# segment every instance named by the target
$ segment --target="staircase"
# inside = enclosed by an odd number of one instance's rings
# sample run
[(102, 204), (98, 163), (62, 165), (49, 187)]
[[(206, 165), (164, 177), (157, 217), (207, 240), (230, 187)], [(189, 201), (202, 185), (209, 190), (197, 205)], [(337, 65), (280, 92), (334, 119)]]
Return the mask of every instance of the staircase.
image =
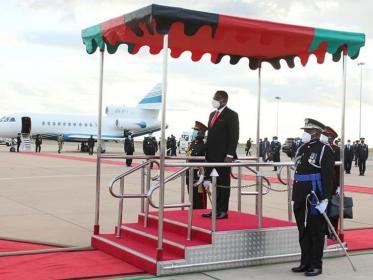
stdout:
[(30, 151), (31, 149), (31, 141), (30, 134), (26, 133), (22, 133), (21, 136), (21, 142), (22, 140), (21, 146), (21, 150), (26, 151)]
[(205, 230), (197, 228), (192, 229), (193, 240), (188, 241), (186, 238), (187, 234), (187, 229), (186, 224), (178, 223), (174, 221), (166, 219), (164, 221), (164, 237), (163, 244), (164, 250), (160, 255), (157, 249), (158, 221), (158, 217), (154, 215), (148, 215), (148, 226), (144, 228), (144, 214), (139, 214), (137, 223), (131, 223), (123, 224), (121, 228), (121, 237), (117, 238), (114, 234), (106, 234), (94, 235), (92, 238), (92, 246), (100, 250), (117, 257), (135, 266), (143, 268), (148, 272), (157, 276), (157, 263), (163, 261), (181, 261), (185, 260), (187, 248), (196, 246), (211, 245), (211, 234)]

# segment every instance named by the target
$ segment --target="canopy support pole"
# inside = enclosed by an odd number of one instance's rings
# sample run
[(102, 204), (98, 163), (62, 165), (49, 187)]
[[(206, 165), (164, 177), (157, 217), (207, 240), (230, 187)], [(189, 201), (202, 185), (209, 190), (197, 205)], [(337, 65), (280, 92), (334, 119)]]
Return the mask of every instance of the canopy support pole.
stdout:
[[(259, 61), (258, 72), (258, 86), (257, 107), (257, 122), (256, 143), (256, 155), (257, 159), (256, 162), (259, 163), (260, 161), (260, 146), (259, 142), (260, 136), (260, 119), (261, 99), (261, 93), (262, 89), (261, 82), (261, 61)], [(257, 193), (259, 191), (260, 177), (258, 177), (260, 170), (259, 166), (257, 164), (256, 169), (257, 173), (256, 182), (256, 189)], [(256, 205), (255, 210), (257, 216), (259, 213), (259, 206), (260, 204), (259, 199), (260, 199), (258, 195), (256, 197)]]
[(343, 199), (344, 195), (344, 156), (345, 134), (345, 118), (346, 96), (346, 54), (347, 50), (345, 47), (343, 51), (342, 62), (342, 93), (341, 128), (341, 139), (340, 160), (342, 163), (340, 167), (340, 193), (340, 197), (339, 220), (339, 231), (340, 237), (343, 242), (344, 238), (344, 219), (343, 217), (344, 203)]
[(98, 123), (97, 142), (97, 146), (96, 177), (96, 190), (95, 213), (95, 218), (94, 233), (95, 235), (99, 234), (100, 230), (99, 225), (100, 198), (100, 188), (101, 166), (101, 149), (102, 127), (102, 109), (103, 87), (103, 78), (104, 56), (104, 49), (100, 49), (100, 71), (99, 90), (98, 113)]
[(159, 197), (158, 230), (158, 238), (157, 255), (157, 259), (162, 259), (163, 241), (163, 230), (164, 208), (164, 193), (165, 163), (165, 140), (166, 118), (166, 104), (167, 82), (167, 70), (168, 48), (168, 35), (164, 35), (163, 42), (163, 52), (162, 87), (162, 109), (161, 132), (160, 157), (160, 180)]

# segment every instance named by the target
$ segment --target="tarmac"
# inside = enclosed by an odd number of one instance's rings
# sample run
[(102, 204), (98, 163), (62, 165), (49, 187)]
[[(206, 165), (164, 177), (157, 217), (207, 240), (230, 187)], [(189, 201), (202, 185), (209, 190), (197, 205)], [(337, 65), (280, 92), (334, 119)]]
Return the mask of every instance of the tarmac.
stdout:
[[(44, 141), (41, 154), (25, 153), (10, 153), (8, 147), (0, 145), (0, 237), (6, 237), (78, 246), (89, 246), (94, 222), (96, 183), (96, 153), (92, 157), (77, 150), (78, 144), (66, 143), (61, 155), (70, 157), (59, 159), (57, 152), (57, 143), (52, 141)], [(160, 279), (183, 279), (187, 280), (202, 279), (304, 279), (303, 275), (291, 273), (289, 269), (298, 263), (277, 264), (165, 277)], [(354, 273), (345, 257), (324, 259), (324, 272), (316, 279), (372, 279), (373, 271), (373, 252), (366, 251), (352, 253), (352, 259), (359, 271)], [(112, 164), (103, 164), (101, 176), (100, 232), (113, 232), (118, 213), (118, 201), (109, 194), (108, 187), (111, 180), (128, 168), (124, 166), (124, 160), (117, 160)], [(356, 228), (373, 227), (373, 194), (347, 192), (347, 196), (352, 196), (354, 200), (354, 219), (345, 221), (345, 228)], [(283, 219), (288, 219), (286, 192), (271, 192), (263, 198), (263, 215)], [(358, 167), (353, 167), (352, 174), (345, 176), (345, 185), (373, 187), (373, 160), (368, 159), (366, 176), (358, 176)], [(140, 199), (130, 199), (124, 201), (124, 222), (135, 221), (140, 208)], [(166, 202), (180, 202), (180, 181), (176, 180), (166, 185)], [(129, 193), (138, 193), (140, 189), (140, 177), (138, 172), (126, 177), (125, 190)], [(254, 213), (255, 197), (244, 197), (242, 201), (242, 211)], [(107, 146), (107, 154), (123, 152), (123, 146), (118, 143), (112, 143)], [(231, 194), (230, 209), (237, 210), (237, 194), (234, 188)], [(265, 175), (276, 177), (276, 173), (269, 169), (264, 171)], [(274, 185), (275, 190), (284, 190), (284, 186)], [(141, 147), (136, 145), (136, 154), (141, 154)], [(287, 155), (282, 155), (282, 160), (288, 161)]]

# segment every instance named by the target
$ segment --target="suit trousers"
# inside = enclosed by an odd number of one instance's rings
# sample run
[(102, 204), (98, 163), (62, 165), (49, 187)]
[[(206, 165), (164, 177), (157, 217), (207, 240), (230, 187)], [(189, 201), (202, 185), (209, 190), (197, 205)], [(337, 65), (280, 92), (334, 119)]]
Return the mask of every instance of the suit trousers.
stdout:
[(346, 172), (350, 173), (352, 164), (352, 160), (348, 160), (350, 159), (344, 161), (344, 167)]
[(366, 160), (360, 159), (358, 159), (358, 163), (359, 169), (360, 174), (364, 174), (366, 169)]
[[(231, 168), (220, 168), (216, 168), (216, 169), (219, 175), (217, 178), (217, 187), (216, 191), (217, 197), (217, 210), (216, 208), (217, 213), (222, 212), (228, 212), (229, 207), (230, 189), (230, 178)], [(210, 175), (212, 168), (206, 168), (206, 174)]]
[[(326, 222), (321, 214), (311, 215), (308, 212), (307, 219), (307, 223), (306, 228), (304, 224), (305, 220), (305, 202), (294, 202), (294, 213), (299, 233), (299, 242), (301, 249), (301, 264), (307, 266), (311, 268), (322, 268), (322, 261), (324, 244), (327, 226)], [(308, 203), (308, 209), (310, 210), (310, 206)]]

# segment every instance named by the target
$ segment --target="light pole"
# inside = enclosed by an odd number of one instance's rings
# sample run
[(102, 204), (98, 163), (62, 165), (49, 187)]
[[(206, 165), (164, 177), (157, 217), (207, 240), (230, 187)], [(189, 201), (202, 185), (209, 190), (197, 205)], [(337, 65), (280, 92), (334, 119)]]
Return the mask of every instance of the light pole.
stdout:
[(360, 62), (356, 65), (360, 66), (360, 102), (359, 119), (359, 140), (361, 137), (361, 124), (362, 108), (362, 73), (363, 67), (365, 64), (364, 62)]
[(279, 136), (278, 133), (278, 121), (279, 117), (278, 119), (279, 111), (279, 102), (281, 98), (278, 96), (275, 97), (275, 98), (277, 102), (276, 107), (276, 134), (277, 138)]

